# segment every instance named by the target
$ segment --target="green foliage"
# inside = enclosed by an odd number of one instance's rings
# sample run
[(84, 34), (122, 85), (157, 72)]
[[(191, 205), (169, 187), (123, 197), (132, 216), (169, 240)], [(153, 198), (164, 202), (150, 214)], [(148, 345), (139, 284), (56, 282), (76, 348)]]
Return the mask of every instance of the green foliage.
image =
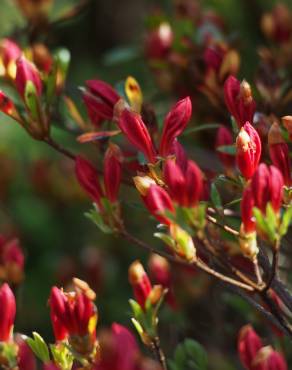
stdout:
[(33, 332), (33, 338), (27, 338), (26, 342), (30, 347), (36, 356), (44, 363), (51, 361), (50, 360), (50, 356), (48, 347), (44, 340), (37, 332)]
[(1, 357), (3, 356), (7, 361), (9, 365), (9, 368), (15, 368), (17, 365), (17, 353), (18, 349), (14, 342), (0, 342), (0, 351)]
[(196, 341), (191, 339), (185, 339), (185, 341), (177, 346), (174, 354), (174, 358), (171, 360), (169, 360), (169, 364), (170, 370), (207, 370), (208, 361), (208, 357), (206, 352), (202, 345)]
[(65, 344), (60, 343), (56, 345), (50, 345), (50, 347), (54, 360), (55, 363), (59, 365), (59, 367), (63, 370), (71, 370), (73, 363), (74, 358), (68, 348)]

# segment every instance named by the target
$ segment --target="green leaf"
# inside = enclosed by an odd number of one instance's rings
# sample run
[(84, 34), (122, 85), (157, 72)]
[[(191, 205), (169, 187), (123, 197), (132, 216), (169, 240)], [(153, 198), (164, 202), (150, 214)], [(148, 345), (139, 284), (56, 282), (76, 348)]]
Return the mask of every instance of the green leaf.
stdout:
[(159, 233), (154, 233), (154, 237), (155, 237), (162, 240), (162, 241), (170, 247), (173, 248), (175, 247), (175, 242), (171, 236), (167, 234), (158, 232)]
[(186, 339), (184, 343), (184, 345), (186, 349), (187, 354), (193, 359), (198, 369), (202, 370), (207, 369), (208, 361), (208, 357), (206, 352), (202, 345), (196, 341), (191, 339)]
[(46, 100), (47, 106), (50, 106), (55, 96), (56, 89), (57, 73), (57, 67), (56, 62), (55, 62), (52, 69), (49, 74), (47, 79), (46, 88)]
[(292, 219), (292, 206), (288, 206), (290, 207), (288, 208), (284, 211), (281, 224), (279, 230), (279, 234), (281, 237), (285, 235), (287, 232)]
[(103, 59), (103, 63), (107, 66), (112, 66), (123, 63), (131, 61), (135, 59), (139, 56), (140, 53), (138, 48), (134, 47), (117, 47), (104, 54)]
[(45, 363), (50, 361), (50, 359), (49, 350), (47, 345), (43, 339), (37, 332), (33, 332), (33, 338), (27, 338), (26, 341), (34, 353), (41, 361)]
[(105, 223), (102, 216), (99, 211), (96, 205), (94, 203), (94, 206), (95, 208), (86, 213), (85, 212), (85, 216), (91, 220), (103, 233), (108, 234), (109, 234), (113, 232), (111, 228), (105, 224)]
[(212, 129), (216, 129), (220, 127), (222, 125), (215, 123), (211, 123), (209, 124), (205, 124), (193, 127), (184, 131), (181, 136), (187, 135), (191, 133), (195, 133), (206, 130)]
[(224, 146), (220, 146), (216, 148), (216, 150), (223, 153), (228, 154), (235, 156), (236, 154), (236, 149), (235, 145), (222, 145)]
[(70, 63), (71, 57), (70, 51), (68, 49), (64, 48), (59, 48), (55, 53), (55, 59), (57, 63), (57, 65), (61, 73), (63, 80), (67, 79), (66, 78)]
[(177, 369), (182, 370), (180, 369), (187, 370), (207, 370), (208, 360), (207, 354), (203, 347), (197, 342), (191, 339), (186, 339), (183, 343), (179, 344), (175, 350), (174, 359), (168, 362), (170, 368), (175, 370)]
[(261, 210), (256, 207), (254, 207), (253, 210), (253, 214), (256, 220), (257, 227), (259, 227), (262, 231), (267, 232), (267, 229), (265, 220), (264, 216), (261, 211)]
[(13, 369), (17, 367), (17, 357), (18, 349), (16, 344), (12, 342), (3, 342), (1, 343), (0, 344), (0, 354), (8, 361), (9, 367), (9, 368), (13, 368)]
[(67, 346), (61, 343), (56, 344), (58, 345), (50, 345), (50, 347), (54, 360), (54, 361), (61, 369), (66, 370), (71, 370), (73, 363), (74, 358), (72, 354), (69, 350)]
[(216, 209), (220, 209), (222, 208), (222, 204), (221, 197), (215, 184), (213, 182), (211, 185), (211, 200)]
[(37, 121), (39, 118), (39, 99), (37, 95), (37, 91), (35, 86), (32, 81), (27, 81), (26, 83), (24, 96), (25, 102), (28, 108), (33, 119)]
[(130, 298), (129, 303), (132, 309), (134, 316), (137, 320), (141, 320), (140, 319), (143, 315), (143, 311), (140, 305), (135, 300), (131, 299)]

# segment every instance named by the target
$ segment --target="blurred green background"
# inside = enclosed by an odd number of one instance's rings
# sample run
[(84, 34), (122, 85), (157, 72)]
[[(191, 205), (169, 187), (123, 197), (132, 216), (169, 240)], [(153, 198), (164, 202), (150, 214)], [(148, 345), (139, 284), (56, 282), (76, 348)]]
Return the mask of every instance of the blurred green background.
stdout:
[[(18, 315), (16, 329), (27, 334), (36, 329), (47, 338), (52, 338), (47, 301), (51, 285), (67, 280), (70, 275), (87, 278), (86, 271), (92, 261), (96, 260), (97, 267), (94, 277), (98, 295), (97, 304), (100, 311), (101, 325), (108, 325), (115, 320), (130, 326), (128, 300), (132, 294), (127, 279), (127, 269), (130, 262), (137, 258), (147, 261), (147, 254), (117, 238), (103, 235), (84, 215), (90, 206), (89, 200), (74, 195), (78, 188), (74, 179), (73, 166), (43, 144), (32, 140), (19, 126), (1, 114), (0, 135), (0, 156), (2, 165), (1, 186), (0, 229), (3, 233), (13, 231), (20, 239), (26, 255), (25, 281), (18, 290)], [(99, 78), (114, 84), (131, 74), (140, 82), (146, 100), (157, 106), (162, 114), (166, 113), (173, 99), (158, 91), (143, 55), (143, 42), (146, 18), (151, 9), (160, 6), (171, 14), (172, 2), (168, 0), (162, 1), (136, 0), (92, 0), (74, 19), (53, 25), (47, 45), (53, 50), (62, 45), (70, 50), (72, 58), (66, 91), (82, 107), (78, 86), (83, 86), (85, 79)], [(161, 322), (169, 353), (175, 344), (187, 334), (201, 341), (212, 355), (211, 363), (220, 363), (225, 354), (229, 359), (222, 369), (233, 369), (230, 359), (236, 360), (236, 342), (237, 330), (249, 320), (257, 322), (257, 314), (242, 300), (225, 291), (217, 283), (206, 291), (204, 279), (190, 275), (189, 280), (199, 289), (188, 300), (182, 298), (185, 314), (165, 308)], [(252, 78), (257, 60), (257, 46), (264, 42), (259, 27), (259, 17), (264, 10), (270, 9), (275, 2), (271, 0), (211, 0), (202, 2), (203, 6), (212, 8), (224, 17), (228, 26), (240, 40), (239, 48), (242, 58), (241, 77)], [(159, 245), (151, 236), (154, 230), (154, 222), (146, 223), (146, 214), (143, 210), (124, 203), (124, 213), (131, 229), (143, 239)], [(24, 25), (24, 20), (11, 0), (1, 0), (0, 37), (7, 37)], [(54, 127), (53, 136), (76, 153), (84, 151), (84, 147), (76, 142), (75, 137), (59, 127)], [(78, 0), (58, 0), (53, 11), (55, 15), (60, 14)], [(132, 199), (132, 195), (124, 191), (122, 199)], [(196, 146), (196, 136), (191, 138), (191, 145)]]

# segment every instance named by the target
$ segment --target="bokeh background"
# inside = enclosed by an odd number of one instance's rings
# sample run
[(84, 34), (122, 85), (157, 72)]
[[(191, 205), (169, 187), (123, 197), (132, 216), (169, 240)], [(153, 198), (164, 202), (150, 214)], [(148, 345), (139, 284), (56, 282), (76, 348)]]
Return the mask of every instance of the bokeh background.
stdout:
[[(17, 330), (29, 334), (35, 329), (48, 339), (52, 338), (47, 301), (52, 284), (67, 284), (73, 275), (86, 279), (98, 293), (97, 303), (100, 313), (100, 327), (116, 321), (130, 326), (130, 311), (128, 303), (131, 293), (127, 278), (127, 267), (136, 257), (147, 263), (147, 254), (117, 238), (103, 234), (83, 215), (90, 207), (90, 201), (83, 195), (74, 178), (73, 164), (42, 144), (32, 140), (21, 128), (1, 114), (0, 131), (0, 232), (18, 236), (26, 253), (25, 281), (17, 291), (18, 307)], [(70, 50), (72, 59), (66, 91), (83, 110), (78, 86), (83, 86), (86, 79), (98, 78), (114, 84), (131, 74), (140, 82), (146, 100), (154, 104), (161, 116), (166, 113), (173, 99), (158, 90), (143, 54), (143, 44), (147, 16), (154, 8), (161, 7), (171, 14), (172, 1), (128, 0), (91, 0), (76, 17), (67, 21), (53, 24), (46, 42), (51, 50), (61, 46)], [(257, 322), (261, 320), (246, 302), (226, 291), (219, 285), (200, 275), (186, 274), (183, 279), (177, 278), (177, 292), (180, 309), (172, 310), (166, 307), (163, 311), (161, 321), (163, 337), (167, 353), (172, 353), (175, 344), (185, 336), (192, 336), (206, 346), (214, 369), (237, 369), (236, 338), (238, 329), (250, 320)], [(241, 77), (249, 78), (253, 75), (257, 57), (256, 46), (264, 42), (259, 26), (259, 18), (263, 11), (271, 8), (275, 1), (269, 0), (202, 0), (203, 6), (212, 8), (223, 16), (229, 29), (240, 39), (239, 49), (242, 57)], [(122, 196), (125, 216), (130, 228), (146, 240), (155, 245), (160, 242), (153, 240), (154, 222), (146, 222), (147, 213), (136, 205), (137, 199), (125, 188)], [(21, 30), (25, 22), (12, 0), (1, 0), (0, 23), (0, 36), (4, 37), (15, 34)], [(89, 150), (77, 143), (74, 135), (66, 133), (56, 121), (53, 133), (54, 137), (75, 152), (85, 152)], [(77, 0), (57, 0), (52, 13), (55, 16), (63, 12)], [(199, 152), (201, 143), (194, 137), (187, 139), (188, 146)], [(291, 1), (286, 0), (287, 5), (292, 7)], [(184, 293), (180, 288), (180, 284), (184, 284)], [(25, 41), (20, 34), (20, 42)]]

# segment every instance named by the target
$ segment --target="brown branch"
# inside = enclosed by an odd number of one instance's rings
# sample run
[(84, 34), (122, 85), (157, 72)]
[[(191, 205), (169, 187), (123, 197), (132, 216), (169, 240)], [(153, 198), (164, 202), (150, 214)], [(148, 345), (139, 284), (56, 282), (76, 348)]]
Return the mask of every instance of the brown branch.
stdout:
[(208, 215), (206, 215), (206, 219), (213, 224), (219, 227), (225, 231), (229, 233), (234, 236), (238, 237), (239, 236), (239, 232), (226, 225), (223, 225), (218, 222), (217, 219), (212, 216)]
[(272, 267), (271, 267), (269, 279), (265, 288), (264, 291), (267, 292), (271, 286), (273, 282), (273, 281), (277, 275), (278, 262), (279, 258), (279, 252), (278, 248), (274, 248), (273, 251)]
[(64, 148), (59, 144), (56, 142), (50, 137), (47, 138), (43, 139), (43, 142), (47, 143), (48, 145), (60, 153), (64, 155), (68, 158), (72, 160), (75, 160), (77, 156), (68, 150)]
[(270, 299), (269, 292), (267, 291), (263, 291), (260, 295), (262, 299), (266, 304), (268, 307), (270, 311), (277, 320), (282, 327), (284, 332), (292, 338), (292, 327), (291, 325), (281, 313), (278, 307), (271, 297)]
[(151, 343), (151, 348), (157, 359), (162, 367), (163, 370), (167, 370), (167, 364), (165, 355), (160, 345), (160, 341), (158, 336), (156, 336)]
[(153, 248), (149, 245), (138, 239), (126, 231), (125, 230), (120, 233), (126, 240), (134, 243), (139, 246), (149, 251), (149, 252), (158, 254), (167, 259), (175, 263), (177, 263), (185, 267), (192, 268), (196, 266), (205, 272), (217, 278), (218, 279), (235, 286), (237, 286), (248, 291), (254, 291), (253, 287), (236, 280), (224, 275), (219, 272), (214, 270), (198, 259), (192, 262), (189, 262), (176, 257), (169, 254), (165, 252), (157, 250)]
[(237, 286), (243, 289), (251, 292), (255, 289), (251, 286), (243, 283), (227, 276), (222, 274), (215, 270), (214, 270), (207, 265), (199, 259), (193, 263), (197, 264), (195, 265), (210, 275), (214, 276), (218, 279), (235, 286)]

